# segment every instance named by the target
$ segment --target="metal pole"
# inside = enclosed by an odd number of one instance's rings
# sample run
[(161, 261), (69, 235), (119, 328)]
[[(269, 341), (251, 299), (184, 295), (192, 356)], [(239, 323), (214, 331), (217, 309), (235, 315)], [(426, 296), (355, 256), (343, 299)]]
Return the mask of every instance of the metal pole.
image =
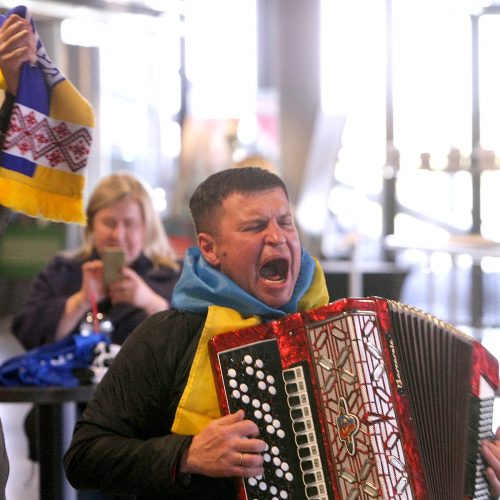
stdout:
[[(480, 106), (479, 83), (479, 39), (478, 35), (479, 27), (479, 16), (471, 15), (471, 73), (472, 79), (471, 83), (472, 91), (472, 151), (470, 167), (470, 171), (472, 186), (472, 219), (471, 234), (481, 234), (481, 174), (479, 162), (479, 150), (481, 142), (480, 135)], [(471, 325), (478, 328), (482, 326), (483, 298), (483, 276), (480, 262), (474, 262), (472, 266), (471, 281)]]

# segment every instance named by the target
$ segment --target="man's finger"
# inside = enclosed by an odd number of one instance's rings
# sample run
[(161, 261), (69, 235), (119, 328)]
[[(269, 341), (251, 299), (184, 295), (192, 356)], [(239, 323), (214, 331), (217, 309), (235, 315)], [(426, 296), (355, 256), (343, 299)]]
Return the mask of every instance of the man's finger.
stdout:
[(244, 418), (244, 414), (243, 410), (239, 409), (236, 413), (232, 413), (224, 416), (219, 419), (218, 422), (221, 425), (231, 425), (238, 422), (242, 421)]

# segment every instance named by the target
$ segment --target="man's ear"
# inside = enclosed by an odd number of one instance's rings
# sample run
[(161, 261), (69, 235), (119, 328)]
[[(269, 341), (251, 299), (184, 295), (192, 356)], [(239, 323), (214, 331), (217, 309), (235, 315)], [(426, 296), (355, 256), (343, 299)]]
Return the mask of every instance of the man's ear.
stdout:
[(200, 232), (197, 237), (198, 245), (200, 249), (201, 253), (207, 262), (214, 267), (218, 267), (220, 261), (217, 249), (217, 245), (213, 236), (207, 233)]

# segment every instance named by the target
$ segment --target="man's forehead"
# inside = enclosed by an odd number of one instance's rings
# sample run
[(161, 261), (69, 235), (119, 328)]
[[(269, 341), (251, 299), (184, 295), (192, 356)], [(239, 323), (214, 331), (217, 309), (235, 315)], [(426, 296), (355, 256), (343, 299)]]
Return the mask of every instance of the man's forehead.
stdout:
[(259, 198), (267, 197), (271, 198), (275, 198), (277, 197), (282, 198), (288, 205), (288, 199), (287, 195), (284, 190), (280, 187), (270, 187), (272, 188), (261, 189), (263, 190), (241, 191), (235, 191), (229, 194), (222, 200), (222, 204), (226, 203), (230, 203), (236, 201), (240, 199)]
[(280, 187), (262, 191), (234, 193), (226, 198), (219, 209), (218, 219), (228, 217), (234, 221), (238, 220), (242, 222), (254, 219), (268, 219), (276, 217), (282, 218), (292, 215), (288, 199), (285, 192)]

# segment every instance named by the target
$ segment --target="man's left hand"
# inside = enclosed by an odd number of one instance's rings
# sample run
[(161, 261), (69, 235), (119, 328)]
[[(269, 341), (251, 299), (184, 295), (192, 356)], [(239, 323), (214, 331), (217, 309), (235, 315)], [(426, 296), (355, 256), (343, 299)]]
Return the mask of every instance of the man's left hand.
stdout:
[(494, 441), (483, 441), (481, 449), (488, 466), (485, 473), (490, 484), (492, 497), (500, 495), (500, 427), (497, 428)]

